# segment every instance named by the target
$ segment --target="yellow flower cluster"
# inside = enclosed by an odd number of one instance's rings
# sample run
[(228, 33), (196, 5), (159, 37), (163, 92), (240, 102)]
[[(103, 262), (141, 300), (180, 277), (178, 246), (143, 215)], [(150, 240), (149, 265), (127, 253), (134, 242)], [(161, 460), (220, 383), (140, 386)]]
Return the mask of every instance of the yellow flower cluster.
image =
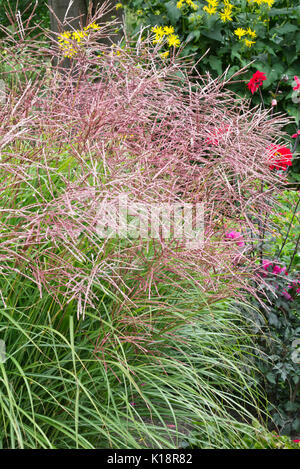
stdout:
[(224, 0), (224, 10), (220, 12), (220, 17), (222, 22), (232, 21), (232, 11), (234, 7), (230, 2), (229, 0)]
[[(251, 30), (250, 26), (247, 30), (239, 27), (234, 32), (235, 35), (238, 36), (239, 40), (242, 40), (242, 37), (246, 46), (250, 48), (254, 43), (255, 45), (255, 41), (251, 40), (257, 37), (255, 30)], [(243, 38), (244, 36), (248, 36), (248, 38)], [(250, 36), (250, 40), (249, 38)]]
[[(156, 26), (152, 28), (152, 32), (156, 33), (155, 34), (155, 38), (152, 42), (154, 43), (152, 44), (157, 44), (159, 42), (166, 36), (167, 38), (168, 46), (171, 47), (177, 47), (180, 45), (180, 41), (178, 35), (174, 34), (174, 28), (171, 26), (166, 26), (164, 27), (160, 26)], [(168, 54), (164, 53), (166, 58)]]
[(186, 5), (190, 7), (196, 11), (198, 9), (198, 5), (196, 4), (191, 0), (179, 0), (176, 5), (178, 9), (184, 8), (182, 7), (185, 5)]
[(204, 12), (205, 11), (210, 15), (212, 15), (216, 13), (217, 11), (217, 7), (219, 3), (219, 1), (217, 0), (206, 0), (208, 4), (203, 7)]
[(248, 0), (248, 3), (251, 4), (255, 3), (260, 6), (261, 5), (263, 4), (267, 4), (270, 9), (274, 4), (275, 2), (275, 0)]
[(91, 23), (82, 30), (66, 31), (59, 35), (58, 38), (59, 45), (63, 52), (65, 57), (71, 58), (78, 53), (78, 46), (82, 41), (88, 34), (89, 30), (98, 30), (101, 28), (95, 23)]
[(117, 3), (115, 7), (116, 9), (117, 10), (121, 8), (123, 8), (123, 4), (121, 3)]

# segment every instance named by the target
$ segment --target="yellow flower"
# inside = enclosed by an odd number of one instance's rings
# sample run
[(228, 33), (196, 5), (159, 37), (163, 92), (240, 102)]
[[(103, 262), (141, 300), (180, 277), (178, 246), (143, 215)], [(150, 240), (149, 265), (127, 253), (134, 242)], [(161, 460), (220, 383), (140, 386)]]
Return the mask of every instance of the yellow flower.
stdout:
[(255, 45), (255, 41), (250, 41), (252, 40), (245, 39), (244, 41), (246, 46), (250, 48), (251, 48), (254, 43)]
[(72, 57), (78, 52), (74, 47), (71, 41), (72, 39), (76, 39), (79, 44), (80, 40), (80, 36), (79, 35), (77, 39), (77, 33), (81, 32), (79, 31), (72, 31), (74, 32), (69, 31), (65, 31), (60, 35), (58, 37), (59, 45), (64, 54), (64, 58), (65, 57), (71, 58)]
[(67, 31), (63, 32), (60, 36), (59, 34), (59, 39), (68, 38), (72, 37), (71, 36), (71, 32), (70, 31)]
[(171, 46), (178, 47), (180, 45), (180, 41), (178, 35), (173, 34), (168, 36), (168, 43), (169, 47), (173, 47)]
[(228, 12), (231, 12), (234, 7), (234, 5), (233, 5), (228, 2), (226, 4), (224, 1), (225, 5), (224, 10)]
[(203, 9), (205, 11), (210, 15), (212, 15), (216, 13), (217, 11), (216, 7), (210, 6), (204, 6)]
[(163, 37), (165, 33), (164, 32), (164, 28), (160, 26), (154, 26), (156, 27), (152, 27), (151, 31), (155, 33), (156, 37), (156, 39), (162, 38)]
[(123, 4), (121, 3), (117, 3), (115, 7), (116, 9), (117, 10), (121, 8), (123, 8)]
[(257, 37), (256, 33), (253, 29), (253, 32), (250, 27), (249, 27), (247, 31), (247, 34), (253, 38)]
[(99, 30), (100, 28), (100, 26), (94, 22), (90, 24), (83, 29), (86, 31), (90, 29)]
[(264, 0), (263, 3), (266, 3), (269, 7), (270, 8), (274, 5), (275, 1), (276, 0)]
[(232, 21), (231, 12), (232, 11), (227, 11), (225, 10), (224, 12), (220, 12), (220, 17), (222, 22), (231, 21)]
[(184, 1), (183, 0), (179, 0), (177, 3), (177, 5), (176, 5), (178, 9), (181, 9), (183, 7)]
[(217, 0), (206, 0), (209, 5), (213, 7), (217, 7), (219, 3), (219, 1)]
[(160, 56), (164, 59), (168, 57), (169, 55), (169, 51), (167, 51), (165, 52), (160, 54)]
[(250, 4), (257, 3), (257, 5), (260, 5), (265, 2), (267, 2), (270, 0), (248, 0), (249, 5)]
[(174, 29), (173, 26), (165, 26), (163, 29), (165, 35), (169, 35), (174, 33)]
[(191, 7), (195, 10), (199, 9), (198, 8), (198, 6), (192, 1), (194, 0), (186, 0), (187, 5)]
[(156, 27), (152, 27), (151, 31), (155, 33), (155, 39), (151, 42), (154, 44), (156, 44), (160, 42), (165, 34), (164, 29), (163, 27), (159, 26), (154, 26)]
[(77, 31), (73, 31), (72, 36), (72, 38), (78, 42), (79, 43), (80, 43), (82, 39), (86, 36), (86, 33), (84, 31), (76, 30)]
[(238, 36), (239, 40), (240, 39), (247, 33), (245, 29), (238, 27), (240, 28), (237, 28), (234, 32), (234, 34)]

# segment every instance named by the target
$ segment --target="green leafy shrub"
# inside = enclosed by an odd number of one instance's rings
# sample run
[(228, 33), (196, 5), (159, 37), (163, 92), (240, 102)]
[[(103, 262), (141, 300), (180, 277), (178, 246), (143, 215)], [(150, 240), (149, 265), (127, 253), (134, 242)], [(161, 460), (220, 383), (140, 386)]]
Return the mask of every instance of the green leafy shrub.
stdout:
[(300, 394), (299, 390), (300, 382), (300, 354), (298, 349), (300, 344), (300, 281), (289, 279), (283, 275), (273, 274), (273, 268), (275, 264), (271, 264), (265, 282), (261, 287), (261, 292), (258, 299), (252, 299), (252, 303), (255, 309), (250, 311), (246, 308), (246, 315), (251, 316), (252, 320), (256, 325), (254, 332), (259, 335), (257, 340), (258, 346), (256, 362), (261, 372), (261, 379), (264, 384), (270, 404), (269, 409), (275, 423), (281, 432), (288, 435), (299, 434), (300, 430), (300, 421), (299, 417), (300, 405)]
[(273, 226), (263, 243), (263, 250), (264, 254), (263, 267), (257, 281), (259, 288), (258, 298), (252, 298), (251, 302), (255, 309), (245, 309), (245, 315), (250, 318), (256, 326), (252, 329), (257, 336), (258, 349), (256, 362), (261, 372), (261, 380), (266, 390), (270, 404), (269, 409), (279, 431), (289, 435), (297, 435), (300, 431), (300, 348), (300, 294), (299, 255), (298, 248), (300, 235), (299, 226), (299, 194), (294, 191), (284, 191), (277, 199), (277, 206), (270, 218)]

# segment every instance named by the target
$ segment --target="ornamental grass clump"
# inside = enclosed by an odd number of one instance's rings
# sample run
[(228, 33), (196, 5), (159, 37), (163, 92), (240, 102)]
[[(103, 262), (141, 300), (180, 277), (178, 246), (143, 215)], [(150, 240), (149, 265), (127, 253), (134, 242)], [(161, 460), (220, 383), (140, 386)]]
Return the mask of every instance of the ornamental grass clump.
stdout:
[[(277, 119), (267, 120), (264, 113), (247, 109), (246, 104), (237, 103), (231, 95), (223, 90), (222, 83), (213, 81), (193, 86), (177, 62), (166, 66), (145, 47), (138, 56), (132, 51), (120, 49), (120, 56), (102, 46), (101, 58), (89, 52), (97, 45), (92, 43), (85, 56), (74, 58), (70, 72), (61, 73), (58, 68), (48, 70), (43, 79), (27, 82), (25, 76), (10, 93), (2, 110), (2, 152), (1, 173), (3, 216), (2, 243), (2, 268), (4, 272), (14, 269), (32, 279), (41, 290), (52, 291), (56, 297), (76, 298), (79, 313), (83, 304), (93, 306), (93, 298), (103, 281), (122, 286), (122, 297), (129, 302), (131, 295), (126, 273), (138, 270), (142, 252), (150, 245), (141, 239), (126, 243), (100, 239), (97, 235), (97, 207), (102, 200), (112, 200), (123, 194), (129, 194), (132, 202), (153, 204), (204, 203), (204, 243), (201, 249), (190, 250), (172, 240), (160, 238), (151, 243), (160, 263), (149, 262), (149, 276), (144, 276), (144, 291), (154, 289), (161, 270), (177, 279), (193, 277), (202, 291), (210, 291), (215, 298), (229, 294), (239, 285), (248, 288), (247, 280), (252, 271), (245, 254), (224, 241), (228, 225), (239, 227), (247, 237), (247, 228), (265, 212), (270, 192), (258, 194), (258, 184), (261, 180), (271, 188), (278, 182), (268, 169), (266, 148), (273, 133), (278, 136)], [(218, 145), (206, 143), (218, 130), (220, 123), (226, 124), (226, 130), (218, 135)], [(180, 81), (176, 75), (180, 70), (183, 74)]]
[[(97, 42), (97, 32), (94, 28), (90, 42), (73, 57), (69, 71), (60, 67), (64, 54), (59, 41), (50, 50), (24, 37), (18, 42), (18, 31), (6, 39), (4, 62), (17, 63), (20, 54), (24, 68), (15, 70), (16, 78), (14, 86), (7, 90), (6, 104), (1, 108), (1, 202), (2, 208), (1, 271), (4, 278), (10, 271), (31, 279), (41, 292), (49, 292), (60, 303), (76, 301), (78, 316), (88, 307), (95, 308), (100, 296), (108, 285), (115, 290), (121, 309), (134, 303), (141, 295), (150, 299), (160, 283), (168, 280), (175, 286), (192, 279), (203, 294), (209, 293), (210, 302), (229, 296), (238, 291), (249, 290), (249, 283), (255, 264), (248, 254), (251, 249), (248, 230), (261, 231), (270, 199), (278, 184), (278, 178), (269, 170), (268, 149), (280, 137), (281, 118), (268, 118), (266, 111), (248, 109), (248, 105), (224, 89), (224, 81), (200, 77), (191, 79), (182, 64), (173, 59), (166, 65), (148, 42), (139, 41), (136, 50), (129, 45), (110, 47)], [(101, 238), (97, 233), (100, 205), (104, 200), (115, 204), (117, 197), (128, 195), (130, 203), (150, 204), (204, 204), (204, 243), (195, 249), (185, 248), (185, 240), (163, 237), (161, 232), (149, 241), (140, 237), (136, 239)], [(236, 249), (236, 243), (227, 241), (226, 234), (231, 228), (241, 232), (246, 249)], [(35, 75), (32, 79), (31, 58), (38, 53), (40, 58), (40, 67), (33, 66)], [(51, 66), (49, 59), (50, 52), (58, 58), (58, 66)], [(268, 191), (259, 191), (260, 184), (267, 185)]]
[[(3, 40), (2, 77), (6, 81), (5, 67), (10, 66), (10, 78), (6, 85), (6, 99), (0, 110), (0, 190), (1, 196), (0, 287), (5, 314), (18, 314), (26, 303), (26, 311), (42, 304), (41, 313), (51, 315), (47, 333), (47, 350), (56, 333), (52, 332), (53, 324), (63, 325), (66, 316), (75, 312), (80, 323), (85, 316), (89, 325), (99, 318), (95, 354), (103, 367), (99, 383), (105, 375), (105, 402), (110, 402), (121, 423), (129, 446), (172, 445), (160, 433), (169, 432), (164, 421), (173, 413), (179, 399), (180, 420), (189, 425), (193, 418), (205, 422), (201, 439), (211, 438), (211, 446), (217, 446), (221, 431), (231, 432), (226, 419), (236, 405), (239, 410), (242, 429), (250, 421), (256, 398), (252, 389), (251, 366), (245, 362), (242, 372), (234, 357), (224, 366), (217, 367), (217, 349), (213, 360), (206, 348), (207, 359), (217, 371), (217, 385), (207, 389), (207, 401), (200, 404), (201, 412), (197, 414), (196, 405), (201, 396), (197, 372), (198, 367), (189, 356), (189, 347), (196, 350), (202, 333), (198, 328), (191, 344), (188, 339), (202, 311), (218, 311), (217, 303), (233, 296), (242, 298), (245, 292), (256, 294), (250, 282), (258, 265), (249, 232), (259, 235), (268, 229), (266, 214), (278, 185), (278, 178), (269, 168), (268, 147), (279, 142), (284, 119), (268, 116), (266, 111), (250, 109), (248, 104), (224, 89), (225, 77), (213, 81), (210, 77), (193, 76), (175, 56), (166, 62), (160, 57), (158, 45), (153, 49), (152, 38), (138, 40), (136, 46), (101, 43), (102, 27), (85, 36), (85, 44), (69, 56), (70, 68), (64, 67), (65, 51), (58, 36), (49, 49), (52, 34), (42, 41), (27, 38), (26, 31), (18, 29)], [(129, 204), (149, 207), (203, 204), (203, 244), (191, 246), (184, 237), (164, 236), (166, 225), (143, 237), (99, 236), (101, 221), (114, 232), (118, 222), (100, 210), (104, 203), (109, 203), (113, 214), (121, 197), (126, 197)], [(175, 376), (183, 362), (195, 375), (195, 386), (179, 396), (174, 385), (163, 405), (164, 418), (158, 411), (161, 401), (153, 387), (148, 395), (133, 383), (139, 374), (144, 381), (154, 380), (152, 367), (158, 366), (162, 375)], [(120, 444), (119, 424), (104, 417), (104, 404), (101, 411), (92, 410), (96, 427), (102, 421), (103, 444), (114, 446)], [(72, 375), (77, 388), (74, 399), (78, 406), (78, 395), (83, 392), (89, 409), (93, 398), (86, 390), (88, 374), (82, 386), (74, 368)], [(82, 408), (75, 407), (75, 431), (65, 435), (79, 446), (88, 447), (87, 440), (78, 436), (78, 415)], [(226, 237), (226, 232), (240, 232), (243, 244)], [(224, 356), (229, 353), (231, 340), (226, 325)], [(142, 412), (128, 402), (131, 393), (143, 408)], [(43, 434), (41, 423), (39, 446), (51, 446)], [(153, 425), (145, 438), (145, 421), (148, 417)], [(112, 382), (123, 390), (110, 396)], [(74, 336), (65, 345), (74, 353)], [(20, 299), (11, 293), (17, 284), (20, 289)], [(86, 26), (101, 23), (96, 15)], [(24, 445), (22, 434), (16, 427), (19, 444)], [(55, 359), (57, 366), (66, 359), (58, 354)], [(49, 399), (50, 406), (57, 400), (54, 390)], [(147, 363), (144, 376), (137, 363)], [(194, 299), (189, 307), (183, 307), (190, 295)], [(84, 413), (83, 434), (89, 416)], [(131, 420), (130, 428), (124, 431), (126, 419)], [(194, 394), (184, 407), (188, 393)], [(34, 435), (30, 435), (30, 445), (34, 445)], [(133, 211), (125, 222), (132, 222)], [(13, 327), (27, 327), (21, 315), (22, 325)], [(232, 391), (238, 396), (233, 404)], [(213, 379), (208, 370), (207, 380)], [(222, 330), (223, 318), (218, 327)]]

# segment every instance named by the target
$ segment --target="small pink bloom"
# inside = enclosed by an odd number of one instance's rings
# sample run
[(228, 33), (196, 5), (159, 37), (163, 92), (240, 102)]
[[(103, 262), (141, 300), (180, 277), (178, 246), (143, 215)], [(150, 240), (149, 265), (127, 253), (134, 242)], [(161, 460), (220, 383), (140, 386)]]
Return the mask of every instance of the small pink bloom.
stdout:
[(273, 107), (277, 105), (277, 100), (276, 99), (272, 99), (272, 103), (271, 104)]
[(242, 234), (240, 232), (232, 231), (227, 233), (224, 235), (228, 238), (237, 240), (237, 245), (242, 247), (245, 246), (245, 243), (242, 238)]
[(299, 130), (294, 134), (293, 133), (292, 138), (298, 138), (296, 137), (300, 136), (300, 130)]
[(285, 266), (281, 268), (280, 266), (276, 265), (274, 265), (273, 269), (273, 273), (276, 274), (278, 274), (285, 273), (286, 269), (286, 267)]
[(282, 273), (281, 272), (281, 270), (280, 266), (276, 265), (274, 265), (273, 269), (273, 273), (276, 274)]
[(297, 440), (293, 440), (293, 442), (298, 443), (300, 443), (300, 439), (295, 439)]

